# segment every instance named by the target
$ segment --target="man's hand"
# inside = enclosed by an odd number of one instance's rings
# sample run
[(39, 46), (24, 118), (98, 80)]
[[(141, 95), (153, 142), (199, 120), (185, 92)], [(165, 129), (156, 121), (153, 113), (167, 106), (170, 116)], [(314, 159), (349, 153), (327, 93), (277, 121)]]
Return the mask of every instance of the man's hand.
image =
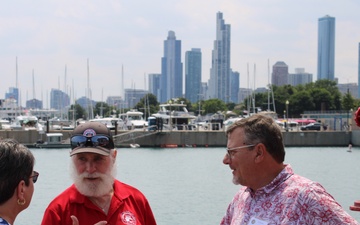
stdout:
[[(76, 216), (72, 215), (71, 218), (73, 222), (72, 225), (79, 225), (79, 222)], [(107, 223), (107, 221), (100, 221), (97, 223), (93, 225), (106, 225)]]

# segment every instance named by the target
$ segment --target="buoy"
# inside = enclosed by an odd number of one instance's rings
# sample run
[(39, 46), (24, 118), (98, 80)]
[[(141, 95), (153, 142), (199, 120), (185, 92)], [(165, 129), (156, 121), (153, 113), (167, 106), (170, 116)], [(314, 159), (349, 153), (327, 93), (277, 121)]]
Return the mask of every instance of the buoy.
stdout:
[(353, 206), (350, 206), (350, 210), (355, 211), (360, 211), (360, 200), (356, 200), (358, 201), (355, 201)]
[(163, 145), (162, 146), (162, 147), (167, 148), (176, 148), (179, 146), (175, 144), (165, 144)]

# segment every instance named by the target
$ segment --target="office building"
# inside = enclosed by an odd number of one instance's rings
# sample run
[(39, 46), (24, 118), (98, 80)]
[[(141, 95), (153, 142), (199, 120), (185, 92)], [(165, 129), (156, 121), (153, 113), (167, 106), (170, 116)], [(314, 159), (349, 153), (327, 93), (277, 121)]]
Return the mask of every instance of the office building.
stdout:
[(356, 96), (360, 97), (360, 84), (359, 86), (360, 82), (360, 44), (359, 42), (358, 49), (358, 95)]
[(230, 102), (235, 103), (239, 103), (239, 95), (238, 97), (240, 81), (240, 76), (239, 72), (233, 71), (231, 72), (230, 83), (230, 93), (231, 91), (230, 98)]
[(334, 80), (335, 76), (335, 22), (335, 18), (327, 15), (326, 16), (318, 19), (318, 50), (317, 73), (317, 80), (323, 79)]
[(161, 74), (157, 74), (153, 73), (155, 74), (149, 74), (148, 77), (149, 82), (149, 86), (148, 88), (150, 93), (156, 96), (156, 97), (159, 102), (160, 96), (160, 82)]
[(125, 108), (131, 109), (143, 98), (150, 92), (146, 90), (136, 89), (125, 89), (124, 107)]
[(191, 102), (194, 103), (198, 101), (199, 100), (199, 96), (201, 93), (201, 85), (202, 63), (202, 57), (201, 50), (194, 47), (191, 51), (187, 51), (185, 55), (185, 98)]
[(222, 13), (218, 12), (216, 16), (216, 39), (214, 42), (212, 53), (212, 65), (210, 70), (209, 89), (209, 97), (219, 99), (225, 102), (229, 102), (229, 96), (231, 95), (230, 86), (230, 80), (231, 72), (230, 61), (231, 63), (230, 56), (231, 28), (229, 24), (225, 24)]
[(173, 98), (183, 97), (183, 77), (182, 73), (181, 50), (181, 41), (176, 39), (175, 32), (169, 30), (167, 40), (164, 41), (164, 55), (161, 60), (161, 64), (160, 93), (161, 93), (159, 101), (160, 103), (164, 103)]
[(289, 74), (288, 79), (288, 84), (292, 85), (293, 86), (302, 85), (313, 82), (313, 74), (307, 73), (304, 68), (296, 68), (295, 71), (295, 73), (291, 74)]
[(272, 85), (278, 86), (282, 86), (288, 84), (288, 66), (282, 61), (278, 61), (273, 65), (272, 78)]
[(43, 105), (42, 101), (39, 100), (34, 98), (35, 99), (31, 99), (27, 101), (26, 102), (26, 108), (29, 109), (43, 109)]
[(19, 100), (19, 89), (14, 87), (10, 87), (9, 90), (9, 92), (5, 93), (5, 99), (15, 99), (18, 104)]
[(53, 109), (61, 110), (70, 105), (70, 99), (69, 95), (58, 89), (56, 89), (52, 88), (50, 92), (50, 108)]

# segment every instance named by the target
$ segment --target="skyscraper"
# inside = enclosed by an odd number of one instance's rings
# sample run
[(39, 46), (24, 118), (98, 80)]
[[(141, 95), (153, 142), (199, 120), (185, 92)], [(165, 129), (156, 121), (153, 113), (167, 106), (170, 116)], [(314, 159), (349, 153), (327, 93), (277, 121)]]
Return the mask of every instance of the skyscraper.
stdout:
[(193, 103), (198, 101), (200, 99), (198, 95), (201, 95), (201, 82), (202, 64), (201, 66), (202, 61), (202, 57), (201, 50), (194, 47), (191, 51), (187, 51), (185, 55), (185, 98)]
[(235, 71), (231, 71), (230, 84), (230, 91), (231, 93), (230, 102), (237, 103), (235, 104), (239, 103), (238, 99), (239, 99), (238, 93), (239, 95), (240, 78), (240, 73)]
[(358, 97), (360, 97), (360, 44), (359, 42), (358, 49)]
[(214, 42), (214, 48), (212, 52), (212, 66), (210, 71), (209, 90), (209, 98), (217, 98), (225, 102), (229, 102), (231, 93), (230, 88), (230, 76), (231, 72), (230, 61), (230, 48), (231, 32), (230, 25), (225, 23), (222, 12), (218, 12), (216, 16), (216, 24), (217, 22), (216, 31), (216, 39)]
[(335, 60), (335, 18), (327, 15), (326, 16), (318, 19), (318, 53), (317, 78), (318, 80), (323, 79), (334, 80), (335, 76), (334, 74), (335, 66), (334, 62)]
[(161, 94), (159, 101), (162, 103), (166, 102), (172, 98), (182, 97), (183, 89), (183, 77), (182, 73), (181, 50), (181, 41), (176, 39), (175, 32), (169, 30), (167, 40), (164, 41), (164, 55), (161, 62), (161, 76), (160, 80)]
[(148, 75), (149, 83), (149, 92), (156, 96), (158, 101), (159, 101), (160, 97), (160, 82), (161, 74), (150, 74)]
[(273, 64), (272, 80), (272, 84), (278, 86), (282, 86), (288, 84), (288, 68), (287, 64), (282, 61), (277, 61), (274, 66)]
[(56, 109), (60, 110), (65, 108), (66, 107), (70, 105), (70, 99), (69, 95), (58, 89), (52, 88), (50, 92), (50, 106), (52, 109)]

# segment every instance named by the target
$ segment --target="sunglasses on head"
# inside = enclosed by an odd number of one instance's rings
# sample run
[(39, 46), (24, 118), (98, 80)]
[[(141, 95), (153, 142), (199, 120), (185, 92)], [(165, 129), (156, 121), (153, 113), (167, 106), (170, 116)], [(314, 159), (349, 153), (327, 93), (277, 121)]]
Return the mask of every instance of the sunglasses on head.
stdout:
[(97, 135), (90, 137), (83, 136), (81, 135), (77, 135), (79, 136), (75, 136), (71, 137), (70, 142), (72, 150), (73, 149), (79, 147), (102, 147), (108, 149), (112, 149), (114, 148), (114, 144), (110, 137), (102, 135)]
[(36, 182), (38, 178), (39, 174), (37, 171), (33, 171), (33, 175), (29, 177), (32, 178), (33, 183), (37, 183)]

